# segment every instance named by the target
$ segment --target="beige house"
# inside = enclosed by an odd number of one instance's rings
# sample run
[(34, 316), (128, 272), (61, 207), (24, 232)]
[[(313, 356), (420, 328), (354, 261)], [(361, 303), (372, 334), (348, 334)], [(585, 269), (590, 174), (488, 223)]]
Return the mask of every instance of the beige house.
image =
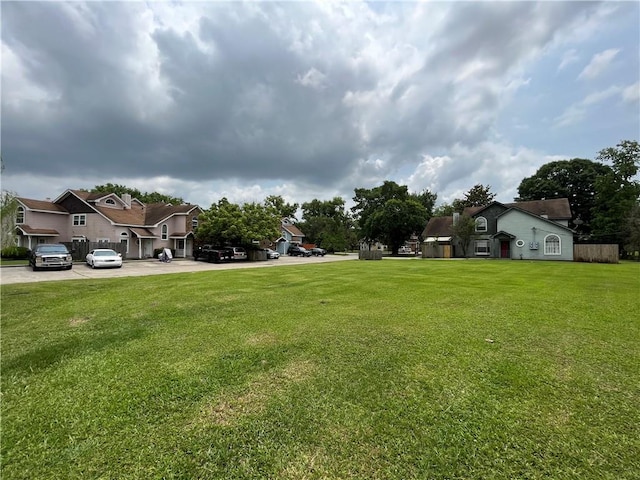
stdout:
[(187, 257), (192, 255), (194, 234), (199, 215), (202, 211), (199, 206), (190, 204), (172, 205), (159, 203), (146, 205), (129, 195), (118, 196), (112, 193), (93, 193), (77, 190), (68, 190), (52, 201), (47, 201), (19, 198), (16, 222), (18, 245), (30, 248), (40, 243), (77, 242), (106, 243), (121, 243), (127, 258), (134, 259), (151, 258), (155, 249), (167, 247), (174, 249), (176, 257)]

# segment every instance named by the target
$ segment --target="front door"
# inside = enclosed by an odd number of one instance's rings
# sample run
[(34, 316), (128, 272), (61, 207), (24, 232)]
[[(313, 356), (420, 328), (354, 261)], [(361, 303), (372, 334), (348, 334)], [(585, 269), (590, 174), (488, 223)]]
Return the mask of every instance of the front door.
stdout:
[(501, 241), (501, 246), (500, 250), (501, 254), (501, 258), (510, 258), (509, 251), (510, 242), (508, 241)]

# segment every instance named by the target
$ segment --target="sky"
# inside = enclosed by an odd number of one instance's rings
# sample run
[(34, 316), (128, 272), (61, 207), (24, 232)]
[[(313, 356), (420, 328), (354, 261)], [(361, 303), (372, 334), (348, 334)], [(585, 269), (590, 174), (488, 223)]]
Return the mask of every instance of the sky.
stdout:
[(30, 199), (54, 199), (67, 190), (111, 183), (182, 198), (205, 209), (225, 197), (233, 203), (262, 202), (268, 195), (279, 195), (292, 204), (343, 197), (350, 206), (355, 188), (373, 188), (390, 179), (418, 194), (426, 189), (438, 195), (437, 204), (449, 203), (477, 184), (488, 185), (499, 201), (512, 202), (520, 182), (550, 161), (577, 158), (595, 159), (600, 150), (640, 136), (640, 2), (516, 2), (494, 1), (446, 2), (229, 1), (167, 2), (1, 2), (1, 117), (2, 189)]

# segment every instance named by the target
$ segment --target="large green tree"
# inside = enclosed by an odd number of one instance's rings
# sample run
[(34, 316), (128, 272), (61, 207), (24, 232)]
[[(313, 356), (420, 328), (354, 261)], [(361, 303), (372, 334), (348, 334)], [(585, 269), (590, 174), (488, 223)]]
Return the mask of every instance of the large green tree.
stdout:
[(89, 191), (91, 192), (104, 193), (113, 193), (119, 196), (123, 194), (128, 194), (142, 202), (146, 204), (161, 203), (176, 205), (185, 204), (184, 200), (180, 197), (175, 197), (155, 192), (142, 192), (135, 188), (131, 188), (123, 185), (109, 183), (102, 185), (97, 185)]
[(241, 206), (230, 202), (223, 197), (217, 204), (212, 204), (210, 208), (199, 215), (196, 236), (199, 241), (220, 245), (233, 245), (251, 248), (255, 243), (265, 239), (275, 239), (279, 234), (280, 219), (279, 212), (270, 205), (255, 203), (247, 203)]
[(298, 207), (298, 203), (294, 203), (290, 204), (285, 201), (282, 196), (278, 195), (271, 195), (266, 197), (264, 204), (268, 207), (271, 207), (277, 211), (278, 215), (282, 218), (289, 218), (297, 221), (296, 214)]
[(356, 215), (358, 222), (361, 238), (367, 242), (380, 241), (389, 246), (393, 254), (397, 254), (399, 248), (411, 235), (422, 231), (428, 218), (428, 212), (424, 205), (413, 197), (408, 191), (408, 187), (399, 185), (391, 181), (385, 181), (382, 185), (371, 189), (355, 188), (354, 206), (352, 210)]
[(299, 225), (300, 229), (305, 233), (305, 237), (310, 243), (314, 243), (330, 252), (341, 251), (353, 248), (357, 243), (353, 219), (345, 207), (345, 200), (340, 197), (335, 197), (331, 200), (324, 201), (316, 199), (302, 204), (303, 220)]
[(496, 194), (491, 192), (491, 186), (489, 185), (485, 186), (481, 184), (477, 184), (465, 193), (463, 199), (458, 199), (454, 200), (453, 204), (455, 211), (461, 213), (467, 207), (480, 207), (488, 205), (495, 200)]
[(518, 188), (519, 201), (561, 198), (567, 198), (571, 207), (576, 229), (580, 234), (589, 234), (592, 230), (591, 225), (592, 211), (596, 204), (596, 183), (599, 178), (610, 174), (613, 170), (609, 166), (586, 159), (576, 158), (569, 160), (561, 160), (548, 163), (539, 168), (535, 174), (522, 180)]
[(640, 146), (637, 141), (624, 140), (614, 147), (604, 149), (599, 152), (597, 159), (601, 161), (611, 163), (611, 168), (608, 173), (597, 178), (595, 185), (595, 204), (592, 210), (592, 233), (596, 241), (617, 243), (624, 247), (628, 220), (632, 218), (635, 207), (640, 203), (640, 183), (636, 180), (640, 163)]

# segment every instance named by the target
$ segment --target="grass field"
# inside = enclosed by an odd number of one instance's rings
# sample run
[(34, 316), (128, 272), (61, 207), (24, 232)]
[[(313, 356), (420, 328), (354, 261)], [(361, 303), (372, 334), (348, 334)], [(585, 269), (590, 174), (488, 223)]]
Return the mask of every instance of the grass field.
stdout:
[(2, 286), (2, 397), (1, 478), (8, 479), (523, 479), (640, 479), (640, 265), (629, 263), (614, 265), (541, 262), (386, 260), (375, 262), (348, 262), (114, 279), (59, 282)]

